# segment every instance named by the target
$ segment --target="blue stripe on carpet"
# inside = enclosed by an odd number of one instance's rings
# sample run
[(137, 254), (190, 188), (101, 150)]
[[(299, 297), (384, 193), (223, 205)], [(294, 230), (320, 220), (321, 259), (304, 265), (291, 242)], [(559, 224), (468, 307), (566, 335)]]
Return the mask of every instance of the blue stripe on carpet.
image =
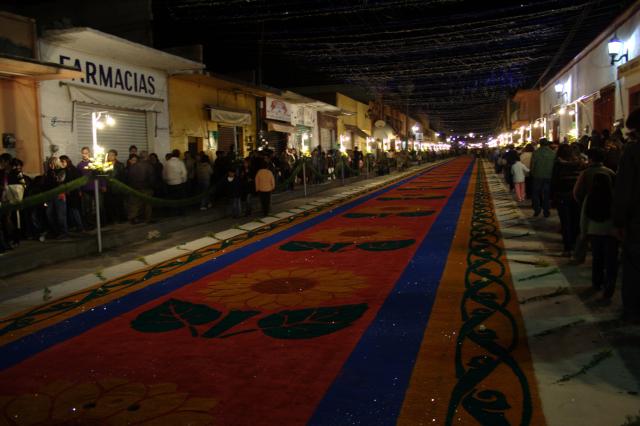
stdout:
[(334, 209), (280, 232), (225, 254), (154, 284), (126, 295), (100, 306), (93, 308), (61, 322), (23, 337), (15, 341), (0, 347), (0, 370), (8, 368), (48, 348), (85, 332), (99, 325), (149, 302), (166, 295), (182, 287), (220, 270), (258, 251), (289, 238), (296, 234), (355, 207), (365, 202), (449, 163), (449, 161), (431, 167), (424, 171)]
[(458, 186), (441, 212), (392, 291), (378, 312), (372, 323), (363, 335), (347, 361), (318, 406), (309, 425), (395, 425), (399, 414), (428, 321), (442, 274), (444, 270), (473, 167), (473, 162), (466, 171)]

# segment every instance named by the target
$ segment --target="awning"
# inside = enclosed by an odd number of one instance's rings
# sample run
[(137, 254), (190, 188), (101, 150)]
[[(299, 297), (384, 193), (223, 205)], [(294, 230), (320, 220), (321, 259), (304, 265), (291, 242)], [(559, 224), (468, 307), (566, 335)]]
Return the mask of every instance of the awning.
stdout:
[(39, 61), (28, 58), (23, 58), (6, 55), (0, 55), (0, 76), (17, 77), (24, 77), (36, 80), (60, 80), (78, 78), (84, 77), (83, 73), (74, 68), (53, 63)]
[(600, 91), (596, 91), (588, 95), (581, 96), (577, 101), (581, 102), (581, 103), (585, 104), (600, 98)]
[(268, 126), (268, 131), (273, 131), (285, 133), (289, 133), (294, 134), (295, 132), (295, 127), (287, 124), (274, 121), (270, 120), (265, 120)]
[(156, 98), (133, 95), (126, 95), (98, 89), (89, 88), (78, 84), (68, 83), (61, 83), (68, 87), (71, 100), (74, 102), (115, 107), (119, 108), (146, 111), (162, 112), (164, 99)]
[(240, 111), (235, 111), (229, 110), (213, 107), (208, 107), (210, 114), (210, 120), (215, 122), (226, 123), (235, 125), (239, 126), (244, 125), (251, 125), (251, 116), (250, 112)]
[(130, 41), (95, 29), (83, 27), (77, 27), (57, 30), (49, 30), (39, 39), (46, 43), (84, 52), (96, 57), (113, 58), (117, 54), (118, 62), (172, 72), (191, 70), (201, 70), (205, 68), (204, 64), (159, 50), (148, 46)]
[(369, 135), (361, 129), (354, 125), (345, 124), (344, 126), (347, 131), (351, 131), (352, 132), (357, 136), (365, 139), (371, 136)]

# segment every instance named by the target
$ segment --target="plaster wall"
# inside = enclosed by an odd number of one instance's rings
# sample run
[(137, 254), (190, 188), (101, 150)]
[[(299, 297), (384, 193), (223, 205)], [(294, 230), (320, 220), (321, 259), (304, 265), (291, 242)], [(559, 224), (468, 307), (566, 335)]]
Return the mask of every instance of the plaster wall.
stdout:
[[(624, 119), (629, 113), (629, 89), (640, 82), (640, 71), (624, 78), (618, 79), (618, 68), (625, 63), (632, 60), (640, 55), (640, 9), (620, 25), (612, 29), (594, 46), (589, 50), (582, 53), (582, 57), (574, 64), (554, 77), (543, 86), (541, 92), (541, 115), (551, 115), (560, 105), (572, 103), (584, 96), (591, 95), (611, 85), (615, 85), (615, 111), (614, 120)], [(593, 103), (594, 98), (584, 103), (580, 102), (578, 108), (578, 136), (584, 135), (586, 126), (592, 129), (594, 118)], [(608, 53), (608, 42), (615, 35), (624, 42), (625, 48), (629, 56), (628, 60), (611, 65), (611, 59)], [(572, 120), (561, 116), (559, 134), (560, 139), (569, 133), (573, 124)], [(562, 92), (558, 94), (555, 90), (555, 84), (560, 84), (564, 87)]]

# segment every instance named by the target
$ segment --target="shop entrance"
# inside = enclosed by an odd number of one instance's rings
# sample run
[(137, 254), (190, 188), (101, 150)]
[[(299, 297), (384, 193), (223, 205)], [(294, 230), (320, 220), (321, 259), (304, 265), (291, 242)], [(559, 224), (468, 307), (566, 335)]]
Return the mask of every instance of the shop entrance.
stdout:
[(128, 158), (129, 146), (134, 145), (138, 148), (138, 152), (144, 151), (148, 151), (148, 142), (146, 112), (116, 109), (112, 107), (80, 104), (75, 104), (75, 128), (74, 130), (77, 135), (78, 153), (81, 147), (86, 146), (91, 147), (93, 143), (91, 113), (93, 112), (106, 111), (109, 115), (115, 119), (115, 126), (106, 126), (104, 129), (98, 130), (97, 137), (98, 144), (106, 150), (114, 149), (118, 152), (120, 161), (124, 161)]
[(189, 136), (188, 139), (188, 145), (187, 149), (191, 154), (195, 155), (199, 152), (203, 151), (204, 150), (203, 145), (203, 138)]

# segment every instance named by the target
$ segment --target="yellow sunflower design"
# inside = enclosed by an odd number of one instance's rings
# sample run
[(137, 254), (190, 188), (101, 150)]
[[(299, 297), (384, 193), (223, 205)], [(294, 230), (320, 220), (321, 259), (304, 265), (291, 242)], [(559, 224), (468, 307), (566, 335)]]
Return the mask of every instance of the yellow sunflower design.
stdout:
[(341, 271), (329, 268), (310, 268), (266, 269), (244, 274), (235, 274), (224, 280), (211, 282), (202, 292), (207, 299), (224, 305), (231, 309), (250, 308), (265, 310), (273, 310), (284, 309), (299, 306), (318, 306), (324, 303), (346, 298), (355, 292), (366, 287), (365, 278), (348, 271)]
[(188, 393), (178, 391), (175, 384), (166, 383), (147, 385), (122, 379), (113, 378), (99, 381), (74, 383), (60, 381), (48, 384), (35, 393), (15, 396), (0, 396), (0, 405), (4, 419), (10, 419), (21, 425), (49, 425), (53, 424), (122, 425), (132, 424), (141, 425), (211, 425), (214, 419), (210, 412), (217, 402), (213, 399), (190, 397)]

